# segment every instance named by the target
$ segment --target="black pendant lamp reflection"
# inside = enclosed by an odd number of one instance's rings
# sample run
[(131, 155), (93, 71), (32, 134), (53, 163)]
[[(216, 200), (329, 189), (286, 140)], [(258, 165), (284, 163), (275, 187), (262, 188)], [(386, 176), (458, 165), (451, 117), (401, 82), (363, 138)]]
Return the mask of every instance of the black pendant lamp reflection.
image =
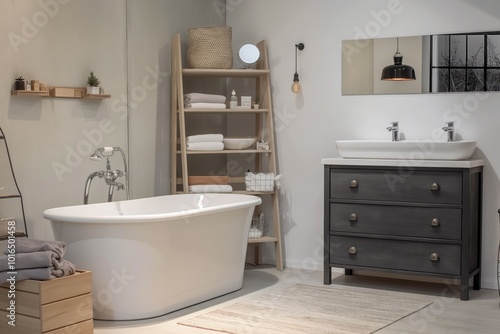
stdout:
[(407, 81), (416, 79), (415, 72), (412, 66), (402, 64), (403, 57), (399, 50), (399, 38), (397, 38), (397, 50), (394, 56), (394, 65), (389, 65), (384, 68), (381, 76), (381, 80), (392, 81)]

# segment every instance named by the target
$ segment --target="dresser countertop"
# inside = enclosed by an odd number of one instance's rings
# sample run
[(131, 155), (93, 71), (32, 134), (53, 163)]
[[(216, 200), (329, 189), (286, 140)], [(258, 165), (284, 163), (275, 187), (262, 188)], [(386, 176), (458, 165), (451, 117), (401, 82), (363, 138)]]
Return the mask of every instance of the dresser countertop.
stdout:
[(322, 158), (320, 162), (324, 165), (334, 165), (357, 166), (380, 166), (403, 167), (433, 167), (456, 168), (472, 168), (480, 166), (484, 166), (485, 163), (483, 159), (457, 160), (401, 160), (393, 159), (395, 160), (385, 159), (359, 159), (337, 158)]

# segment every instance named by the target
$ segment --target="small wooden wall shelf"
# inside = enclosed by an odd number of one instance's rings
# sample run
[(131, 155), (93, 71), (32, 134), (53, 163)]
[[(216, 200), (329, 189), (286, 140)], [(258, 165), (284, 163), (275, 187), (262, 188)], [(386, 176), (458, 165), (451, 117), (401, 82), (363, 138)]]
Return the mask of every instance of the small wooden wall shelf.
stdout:
[(63, 98), (89, 99), (97, 100), (100, 99), (106, 99), (111, 98), (111, 94), (86, 94), (86, 87), (69, 87), (51, 86), (46, 88), (49, 90), (40, 91), (26, 90), (13, 90), (11, 93), (12, 96), (23, 96), (40, 97)]
[(16, 96), (49, 96), (48, 91), (41, 91), (23, 90), (15, 90), (11, 92), (11, 95)]
[(111, 98), (111, 95), (109, 94), (85, 94), (81, 97), (84, 99), (104, 99)]

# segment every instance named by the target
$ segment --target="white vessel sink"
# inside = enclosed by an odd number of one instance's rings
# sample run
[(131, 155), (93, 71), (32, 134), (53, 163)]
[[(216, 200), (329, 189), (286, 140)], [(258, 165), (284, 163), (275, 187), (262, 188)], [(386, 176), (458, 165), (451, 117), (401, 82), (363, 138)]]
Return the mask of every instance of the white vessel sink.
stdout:
[(463, 140), (450, 142), (427, 140), (403, 140), (399, 141), (377, 140), (340, 140), (335, 142), (338, 151), (341, 157), (347, 158), (384, 159), (426, 160), (464, 160), (470, 157), (476, 147), (476, 141), (470, 140)]

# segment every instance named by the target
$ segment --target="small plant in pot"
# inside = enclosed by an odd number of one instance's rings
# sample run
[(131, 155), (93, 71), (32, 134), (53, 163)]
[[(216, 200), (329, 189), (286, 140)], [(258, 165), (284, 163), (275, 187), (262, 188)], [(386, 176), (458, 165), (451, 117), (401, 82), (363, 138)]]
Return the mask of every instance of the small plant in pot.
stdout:
[(87, 82), (87, 93), (88, 95), (95, 94), (100, 94), (100, 89), (99, 84), (100, 86), (100, 81), (95, 75), (92, 71), (91, 71), (88, 77)]
[(257, 96), (253, 102), (254, 109), (259, 109), (259, 99)]

